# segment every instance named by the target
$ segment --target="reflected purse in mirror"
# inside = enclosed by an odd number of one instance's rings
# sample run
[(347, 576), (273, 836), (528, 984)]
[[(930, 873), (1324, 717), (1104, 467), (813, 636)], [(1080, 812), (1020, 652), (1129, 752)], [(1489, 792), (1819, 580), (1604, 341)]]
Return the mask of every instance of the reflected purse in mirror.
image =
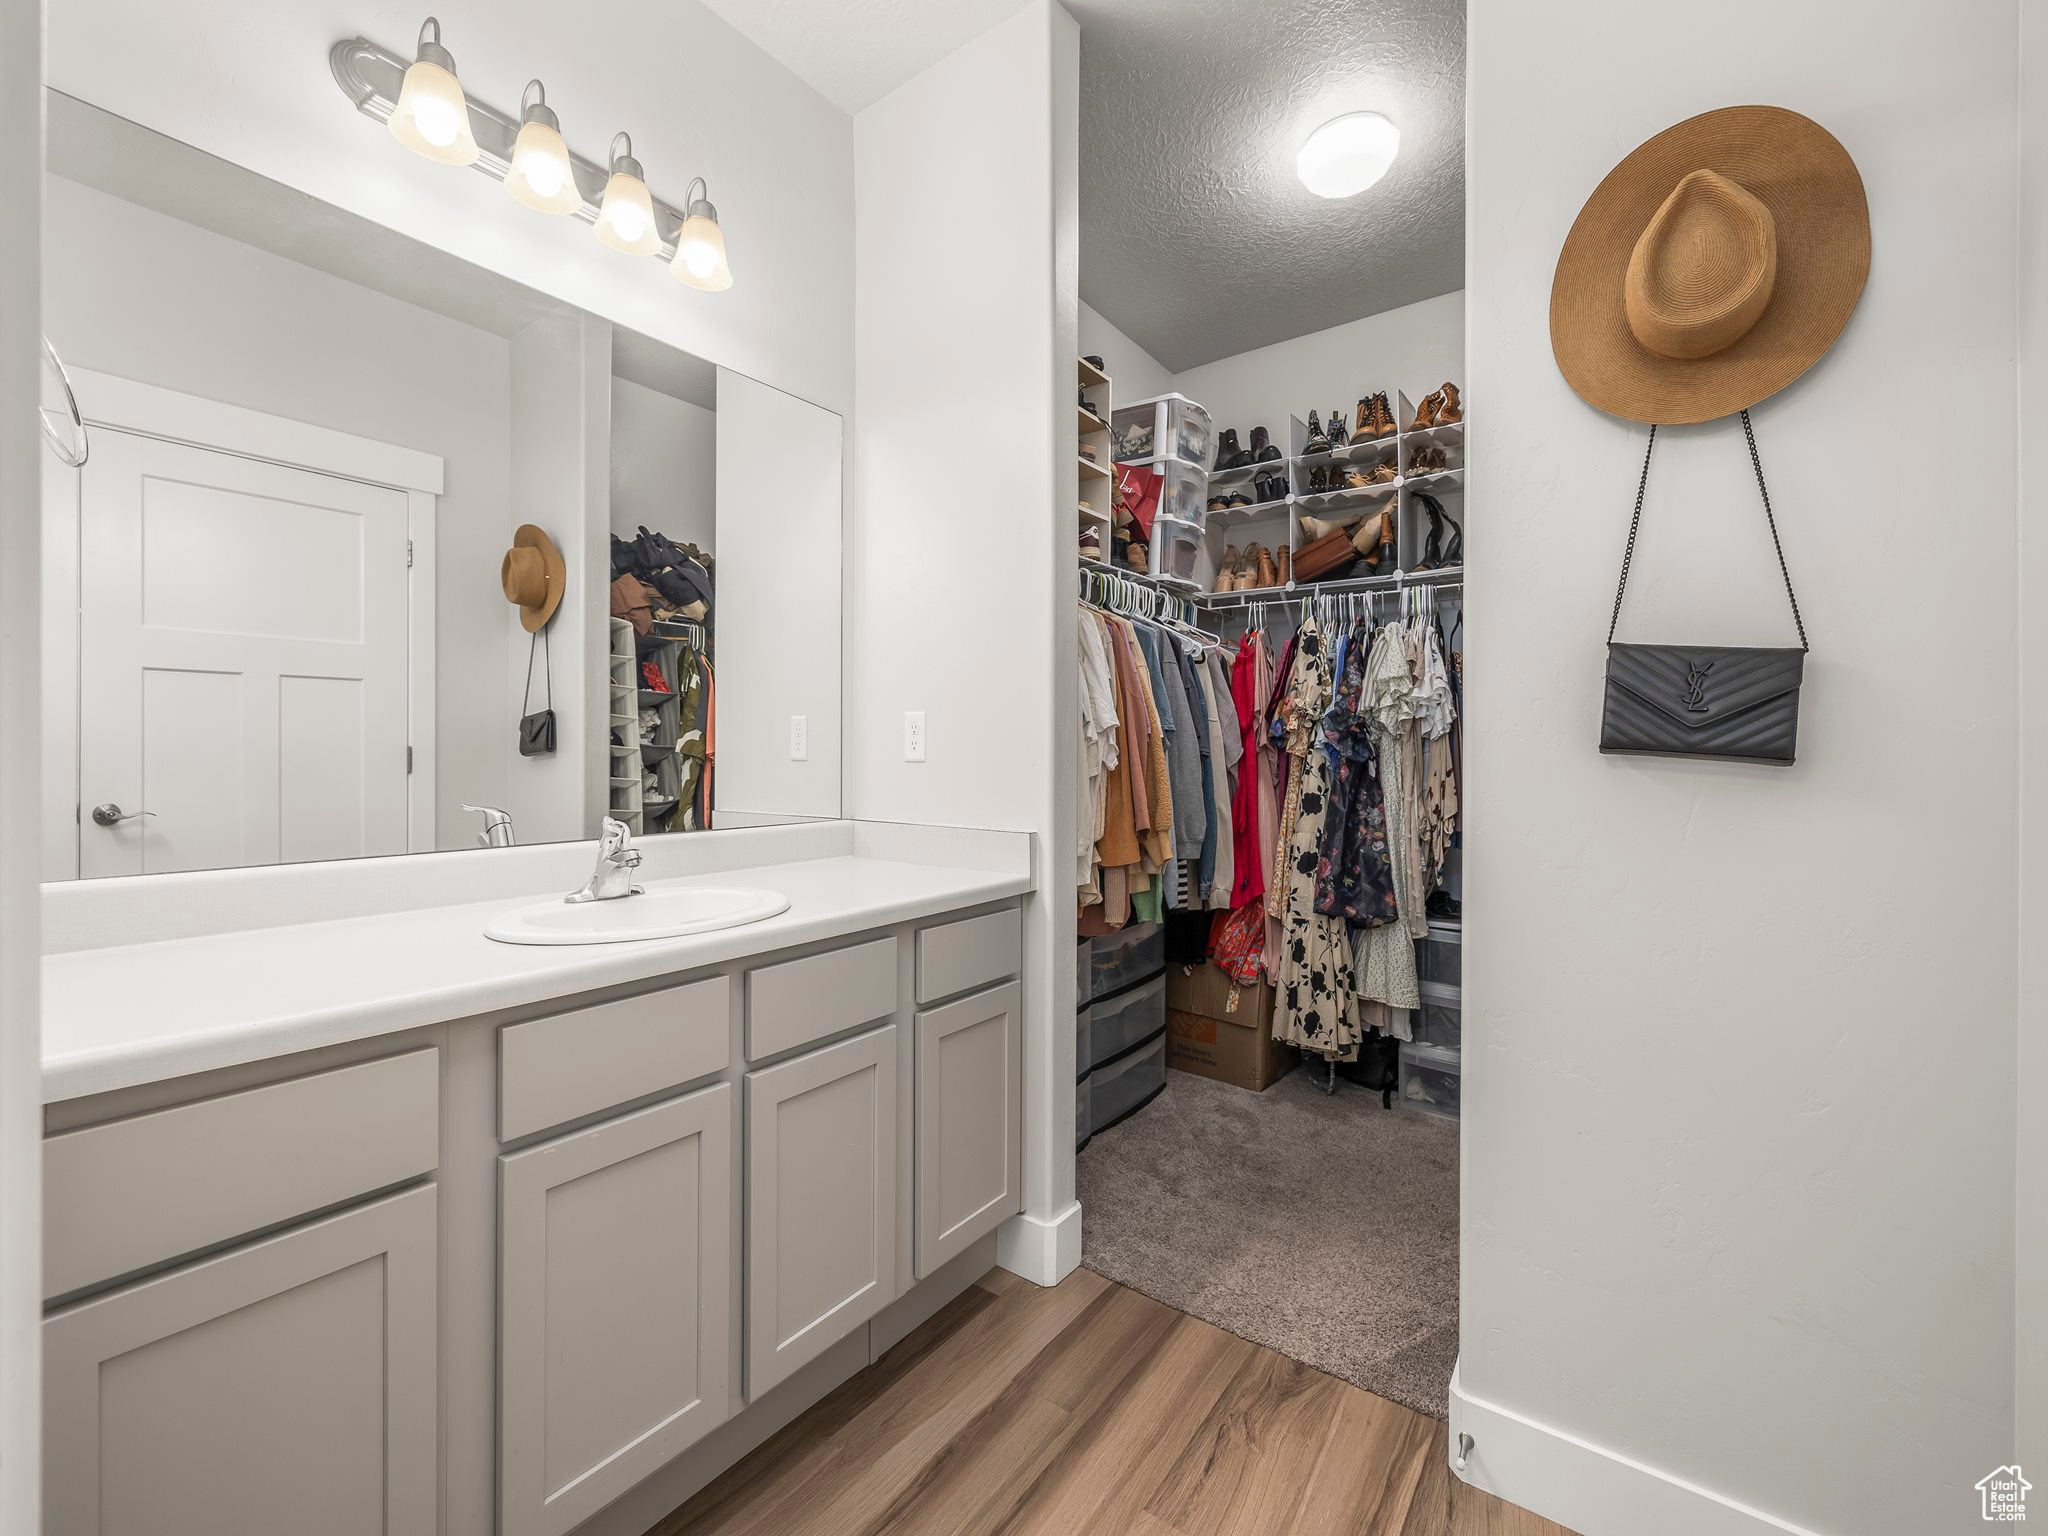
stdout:
[(551, 755), (556, 751), (556, 723), (552, 705), (551, 680), (551, 648), (546, 646), (547, 626), (543, 626), (539, 632), (530, 636), (529, 667), (522, 699), (522, 712), (529, 701), (535, 648), (546, 647), (546, 661), (543, 669), (547, 706), (542, 711), (522, 714), (518, 729), (518, 748), (520, 755), (527, 757)]
[(1741, 419), (1800, 643), (1798, 649), (1618, 644), (1614, 640), (1641, 516), (1657, 427), (1651, 427), (1608, 638), (1608, 657), (1600, 747), (1601, 752), (1694, 756), (1789, 764), (1794, 761), (1803, 663), (1809, 648), (1772, 512), (1748, 411), (1741, 411)]

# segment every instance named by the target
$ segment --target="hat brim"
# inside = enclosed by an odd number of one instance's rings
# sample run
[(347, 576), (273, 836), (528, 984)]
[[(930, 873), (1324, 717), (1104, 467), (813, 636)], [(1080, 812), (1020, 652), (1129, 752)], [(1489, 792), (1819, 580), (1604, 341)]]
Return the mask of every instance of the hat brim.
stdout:
[(566, 582), (566, 563), (551, 538), (536, 525), (522, 524), (515, 532), (513, 546), (535, 548), (541, 555), (546, 576), (546, 595), (538, 605), (519, 604), (521, 625), (530, 633), (536, 632), (545, 626), (557, 610), (565, 594)]
[[(1557, 264), (1549, 312), (1553, 349), (1560, 371), (1579, 395), (1600, 410), (1637, 422), (1676, 424), (1718, 419), (1754, 405), (1792, 383), (1824, 355), (1845, 327), (1867, 280), (1871, 250), (1867, 200), (1860, 175), (1844, 147), (1820, 125), (1796, 112), (1769, 106), (1740, 106), (1709, 112), (1668, 128), (1631, 152), (1598, 186), (1571, 227)], [(1632, 250), (1652, 217), (1684, 175), (1708, 168), (1737, 182), (1768, 207), (1776, 226), (1777, 270), (1771, 301), (1751, 330), (1720, 353), (1694, 360), (1665, 358), (1643, 348), (1628, 325), (1623, 286)]]

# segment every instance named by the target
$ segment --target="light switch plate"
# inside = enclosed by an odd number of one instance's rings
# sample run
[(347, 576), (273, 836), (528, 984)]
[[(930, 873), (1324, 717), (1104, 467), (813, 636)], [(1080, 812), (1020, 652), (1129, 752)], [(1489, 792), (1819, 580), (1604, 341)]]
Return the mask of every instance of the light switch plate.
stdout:
[(904, 718), (904, 760), (908, 762), (926, 762), (926, 723), (924, 710), (906, 711)]
[(791, 715), (790, 723), (789, 756), (792, 761), (802, 762), (808, 760), (808, 726), (807, 715)]

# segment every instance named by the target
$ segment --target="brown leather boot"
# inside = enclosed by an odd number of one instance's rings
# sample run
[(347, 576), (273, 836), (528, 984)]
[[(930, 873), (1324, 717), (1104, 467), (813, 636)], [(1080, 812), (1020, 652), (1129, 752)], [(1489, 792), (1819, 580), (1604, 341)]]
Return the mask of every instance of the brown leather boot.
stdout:
[(1415, 418), (1408, 431), (1420, 431), (1437, 424), (1437, 414), (1444, 406), (1444, 396), (1441, 389), (1430, 393), (1419, 402)]
[(1462, 420), (1461, 401), (1458, 389), (1454, 384), (1447, 382), (1442, 387), (1443, 405), (1435, 419), (1435, 425), (1443, 425)]
[(1291, 550), (1287, 547), (1281, 546), (1274, 549), (1279, 585), (1291, 584), (1292, 576), (1291, 567), (1292, 561)]
[(1265, 547), (1256, 545), (1255, 586), (1262, 588), (1268, 588), (1280, 585), (1280, 579), (1277, 567)]
[(1234, 544), (1228, 545), (1219, 564), (1217, 576), (1213, 590), (1218, 593), (1227, 593), (1237, 589), (1242, 569), (1242, 562), (1239, 549)]
[(1371, 422), (1371, 396), (1361, 398), (1357, 401), (1354, 426), (1352, 430), (1354, 438), (1372, 435)]
[(1398, 429), (1386, 394), (1383, 390), (1374, 394), (1370, 399), (1370, 423), (1373, 436), (1382, 436), (1393, 433)]

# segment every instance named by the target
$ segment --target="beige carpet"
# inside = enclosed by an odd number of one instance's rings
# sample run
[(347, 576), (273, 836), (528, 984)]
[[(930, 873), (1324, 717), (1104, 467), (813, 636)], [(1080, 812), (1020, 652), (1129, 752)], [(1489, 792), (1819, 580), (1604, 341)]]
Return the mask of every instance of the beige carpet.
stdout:
[(1259, 1094), (1174, 1071), (1163, 1093), (1130, 1119), (1095, 1136), (1077, 1159), (1086, 1267), (1185, 1312), (1410, 1408), (1442, 1420), (1457, 1347), (1458, 1227), (1458, 1133), (1456, 1124), (1398, 1108), (1382, 1109), (1379, 1095), (1340, 1082), (1336, 1096), (1326, 1097), (1304, 1069)]

